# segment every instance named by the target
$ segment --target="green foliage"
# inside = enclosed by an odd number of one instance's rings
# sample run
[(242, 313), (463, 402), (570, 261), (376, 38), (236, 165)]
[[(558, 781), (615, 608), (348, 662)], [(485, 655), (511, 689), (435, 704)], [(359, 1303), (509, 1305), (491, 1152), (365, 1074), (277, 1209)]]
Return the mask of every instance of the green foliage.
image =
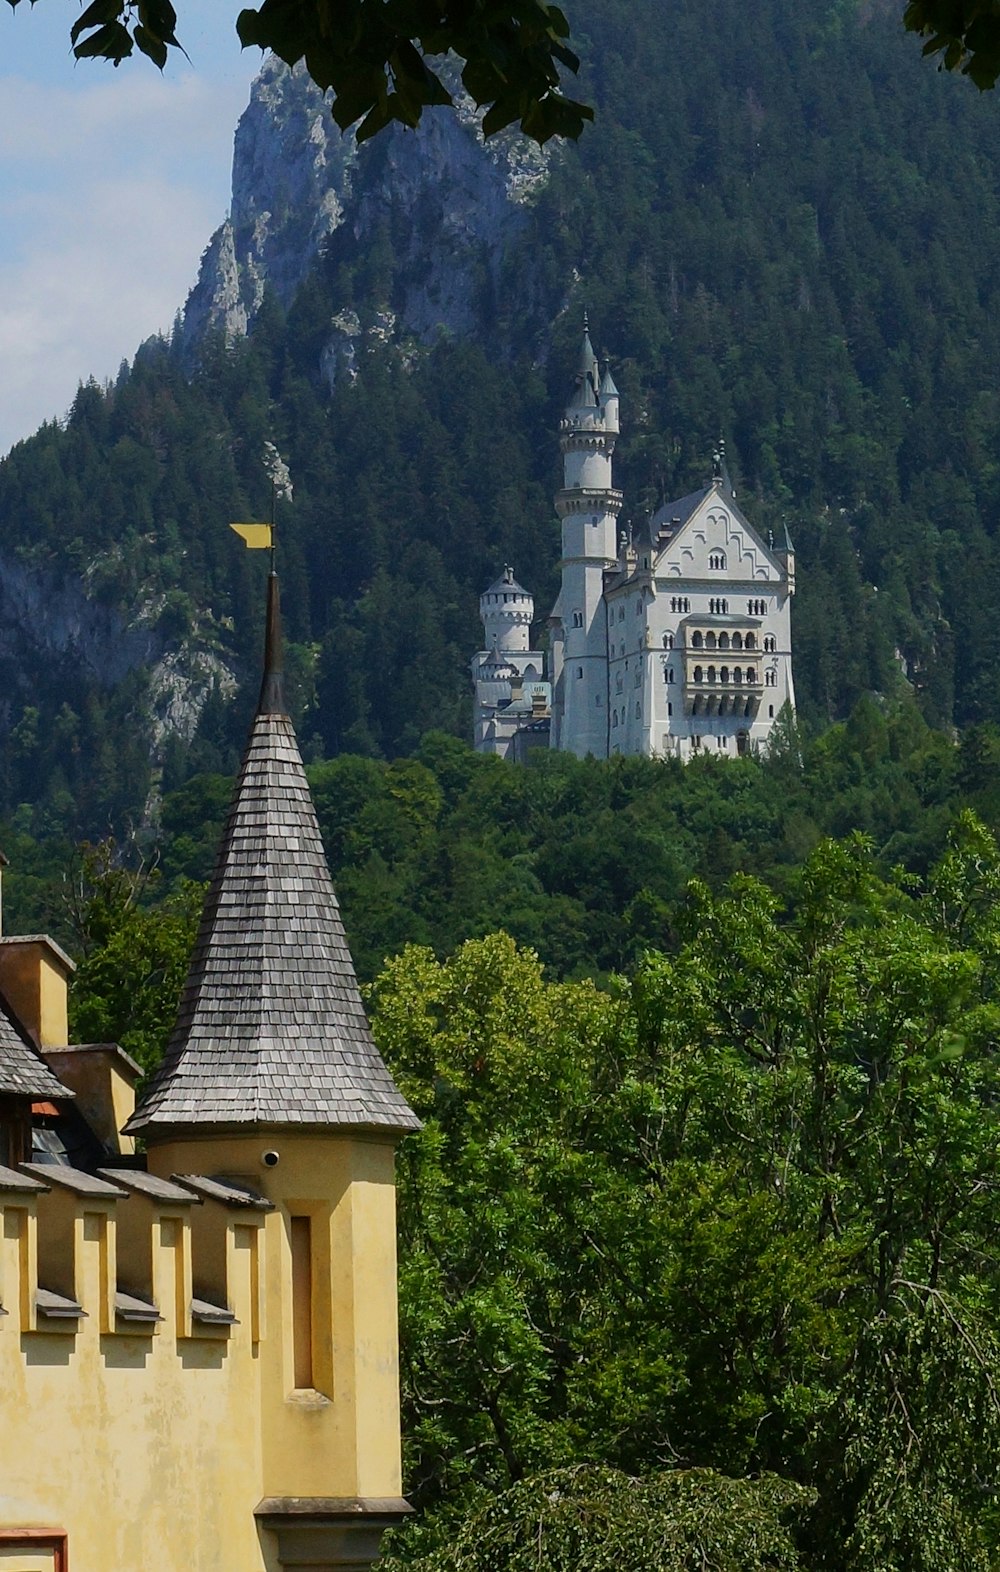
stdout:
[[(524, 134), (542, 143), (554, 135), (577, 137), (594, 114), (588, 106), (567, 98), (560, 90), (560, 69), (576, 72), (580, 62), (566, 44), (569, 28), (562, 11), (548, 0), (496, 0), (488, 6), (417, 0), (310, 0), (264, 0), (258, 8), (241, 9), (235, 23), (242, 44), (273, 52), (291, 66), (302, 60), (316, 85), (332, 91), (332, 114), (342, 130), (360, 122), (356, 137), (362, 142), (394, 121), (415, 128), (426, 106), (453, 103), (435, 58), (453, 52), (463, 63), (462, 84), (479, 106), (489, 106), (482, 129), (487, 136), (517, 120)], [(170, 48), (179, 49), (176, 12), (169, 0), (91, 0), (71, 27), (70, 37), (76, 59), (103, 58), (118, 66), (138, 48), (162, 70)]]
[[(752, 1480), (731, 1480), (707, 1470), (658, 1472), (637, 1480), (612, 1469), (585, 1465), (536, 1476), (515, 1486), (465, 1518), (448, 1548), (404, 1563), (422, 1572), (618, 1572), (624, 1565), (636, 1572), (795, 1572), (800, 1563), (787, 1522), (808, 1500), (808, 1492), (770, 1476)], [(390, 1555), (384, 1562), (388, 1572), (401, 1564)]]
[[(409, 1551), (453, 1555), (454, 1515), (467, 1502), (485, 1542), (516, 1549), (530, 1540), (536, 1474), (589, 1461), (643, 1475), (665, 1464), (738, 1476), (777, 1474), (818, 1492), (816, 1508), (799, 1527), (804, 1566), (824, 1572), (948, 1572), (956, 1565), (986, 1568), (998, 1542), (992, 1491), (1000, 1464), (1000, 1363), (994, 1331), (1000, 1303), (994, 1199), (1000, 1180), (1000, 1087), (994, 1047), (1000, 1028), (995, 992), (998, 848), (979, 823), (966, 817), (925, 883), (881, 872), (863, 839), (820, 843), (795, 875), (791, 906), (743, 874), (718, 894), (692, 885), (675, 955), (649, 955), (631, 982), (604, 994), (588, 983), (547, 984), (534, 959), (501, 936), (467, 943), (445, 964), (414, 948), (388, 964), (373, 992), (376, 1038), (425, 1125), (400, 1151), (400, 1289), (408, 1479), (428, 1524)], [(507, 1519), (476, 1503), (524, 1480)], [(555, 1518), (552, 1565), (569, 1553)]]
[(157, 874), (149, 865), (131, 869), (118, 863), (115, 845), (107, 841), (96, 847), (82, 846), (69, 878), (66, 896), (72, 947), (80, 958), (71, 993), (70, 1026), (72, 1041), (117, 1043), (149, 1070), (159, 1062), (175, 1020), (204, 892), (201, 886), (187, 884), (156, 905), (150, 903)]

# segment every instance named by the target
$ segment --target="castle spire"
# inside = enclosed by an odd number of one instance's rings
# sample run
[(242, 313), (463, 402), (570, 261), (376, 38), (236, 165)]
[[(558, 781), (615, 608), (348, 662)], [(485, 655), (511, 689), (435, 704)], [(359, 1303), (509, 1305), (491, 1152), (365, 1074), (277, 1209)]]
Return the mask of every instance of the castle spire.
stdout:
[(405, 1132), (420, 1125), (393, 1082), (375, 1046), (362, 1003), (295, 734), (284, 704), (278, 580), (270, 573), (263, 678), (259, 698), (206, 901), (175, 1028), (165, 1056), (127, 1128), (153, 1142), (186, 1130), (297, 1127)]
[(257, 715), (273, 714), (287, 715), (283, 683), (284, 669), (283, 637), (281, 619), (279, 581), (273, 565), (268, 578), (263, 677), (257, 707)]

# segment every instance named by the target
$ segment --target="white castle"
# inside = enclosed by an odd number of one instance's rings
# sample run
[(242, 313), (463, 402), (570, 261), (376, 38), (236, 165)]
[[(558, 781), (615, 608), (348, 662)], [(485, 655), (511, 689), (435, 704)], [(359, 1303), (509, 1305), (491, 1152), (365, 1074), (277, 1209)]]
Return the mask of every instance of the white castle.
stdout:
[(530, 647), (535, 604), (508, 567), (479, 599), (487, 646), (471, 662), (475, 693), (474, 746), (516, 760), (537, 744), (600, 758), (622, 753), (687, 758), (702, 749), (730, 757), (763, 747), (784, 705), (794, 708), (791, 653), (790, 601), (795, 587), (794, 553), (786, 531), (781, 546), (763, 540), (738, 507), (720, 446), (708, 486), (658, 508), (630, 538), (617, 534), (622, 495), (612, 485), (612, 457), (619, 430), (619, 393), (607, 368), (602, 377), (585, 323), (580, 366), (572, 398), (559, 427), (565, 481), (555, 500), (562, 523), (561, 589), (549, 619), (550, 657)]

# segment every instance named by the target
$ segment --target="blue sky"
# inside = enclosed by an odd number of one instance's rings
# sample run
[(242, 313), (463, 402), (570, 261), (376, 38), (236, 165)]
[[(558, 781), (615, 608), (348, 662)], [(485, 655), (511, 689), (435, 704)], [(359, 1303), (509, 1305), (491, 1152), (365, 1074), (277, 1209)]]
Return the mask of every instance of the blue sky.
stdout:
[(241, 51), (234, 26), (239, 0), (176, 0), (179, 36), (192, 61), (172, 57), (162, 75), (141, 55), (115, 69), (104, 61), (73, 62), (68, 32), (81, 7), (73, 0), (22, 0), (15, 11), (3, 0), (0, 11), (0, 350), (0, 455), (47, 418), (65, 415), (81, 379), (113, 377), (146, 336), (169, 327), (195, 278), (203, 247), (228, 210), (233, 133), (261, 58), (258, 50)]

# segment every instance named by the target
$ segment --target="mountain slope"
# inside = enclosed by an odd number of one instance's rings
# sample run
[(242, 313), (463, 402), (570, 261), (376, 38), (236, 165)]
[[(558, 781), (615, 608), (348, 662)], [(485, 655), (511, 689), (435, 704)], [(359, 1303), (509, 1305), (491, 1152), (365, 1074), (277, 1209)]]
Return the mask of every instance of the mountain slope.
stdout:
[[(252, 668), (259, 618), (258, 563), (239, 553), (223, 524), (268, 506), (260, 448), (271, 437), (290, 460), (297, 497), (279, 520), (306, 751), (406, 752), (429, 725), (465, 732), (467, 659), (478, 641), (477, 592), (510, 559), (544, 615), (556, 578), (556, 429), (585, 303), (622, 390), (624, 433), (616, 469), (632, 516), (701, 480), (718, 430), (725, 431), (746, 505), (764, 530), (786, 520), (799, 548), (796, 685), (807, 718), (840, 716), (862, 692), (913, 684), (929, 719), (944, 726), (1000, 717), (997, 634), (1000, 401), (996, 256), (1000, 243), (996, 107), (962, 82), (939, 77), (881, 9), (824, 0), (766, 0), (751, 14), (731, 0), (683, 1), (667, 13), (653, 0), (611, 0), (576, 19), (598, 121), (578, 145), (536, 157), (513, 138), (484, 152), (467, 123), (435, 114), (426, 136), (395, 132), (358, 152), (332, 139), (309, 84), (269, 65), (238, 133), (232, 218), (213, 241), (175, 343), (148, 345), (113, 390), (82, 389), (65, 429), (46, 428), (0, 466), (0, 561), (60, 583), (129, 627), (147, 628), (184, 690), (173, 707), (195, 738), (172, 740), (169, 702), (153, 734), (142, 657), (125, 717), (110, 717), (123, 689), (78, 670), (67, 700), (61, 674), (34, 667), (1, 587), (0, 634), (10, 658), (5, 734), (21, 729), (24, 761), (0, 785), (0, 812), (47, 793), (24, 714), (33, 707), (49, 765), (78, 796), (80, 743), (51, 743), (57, 709), (98, 713), (113, 747), (124, 726), (132, 747), (172, 784), (196, 767), (228, 767), (246, 709), (228, 690)], [(123, 794), (92, 793), (76, 827), (143, 807), (141, 770)]]

